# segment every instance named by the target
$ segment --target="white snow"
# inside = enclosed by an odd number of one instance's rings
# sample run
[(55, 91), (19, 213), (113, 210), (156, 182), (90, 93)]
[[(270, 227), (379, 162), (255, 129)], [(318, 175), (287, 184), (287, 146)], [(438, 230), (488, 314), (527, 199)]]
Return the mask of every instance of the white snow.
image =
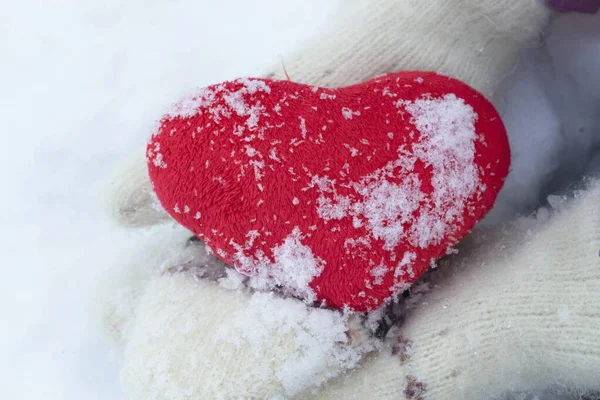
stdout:
[(147, 150), (147, 158), (152, 162), (154, 166), (165, 169), (167, 166), (163, 159), (163, 155), (160, 151), (160, 143), (154, 143), (154, 147)]
[(156, 120), (168, 105), (193, 88), (243, 76), (259, 76), (265, 67), (281, 65), (279, 54), (285, 57), (329, 18), (337, 2), (260, 0), (249, 2), (235, 0), (121, 1), (62, 0), (57, 2), (7, 0), (0, 8), (0, 96), (3, 144), (0, 148), (2, 193), (0, 206), (4, 276), (0, 283), (2, 324), (0, 348), (1, 399), (114, 400), (118, 398), (118, 363), (101, 337), (98, 316), (94, 310), (96, 287), (114, 265), (116, 255), (134, 245), (144, 233), (115, 227), (100, 208), (101, 190), (111, 169), (124, 157), (143, 149)]
[[(480, 186), (479, 175), (474, 164), (475, 149), (474, 142), (476, 138), (474, 125), (477, 117), (472, 108), (454, 95), (448, 95), (441, 99), (417, 100), (405, 108), (415, 121), (415, 125), (424, 138), (413, 150), (415, 155), (433, 168), (432, 195), (433, 206), (422, 212), (412, 233), (418, 246), (423, 248), (432, 243), (438, 243), (445, 234), (444, 223), (461, 223), (462, 204), (477, 191), (482, 191), (486, 189)], [(452, 163), (456, 163), (453, 168)]]
[[(278, 53), (288, 53), (330, 17), (339, 1), (299, 0), (215, 1), (201, 0), (155, 1), (127, 0), (42, 2), (33, 0), (7, 1), (0, 12), (0, 105), (4, 143), (0, 148), (2, 193), (0, 210), (3, 229), (4, 276), (0, 287), (2, 323), (0, 350), (1, 397), (7, 399), (98, 400), (118, 398), (118, 362), (107, 355), (109, 348), (100, 338), (93, 308), (96, 285), (115, 263), (114, 255), (132, 246), (143, 233), (118, 229), (107, 220), (98, 204), (108, 171), (123, 157), (143, 147), (156, 118), (168, 103), (194, 88), (241, 76), (258, 75), (261, 67), (280, 64)], [(559, 18), (548, 40), (549, 53), (534, 54), (517, 70), (503, 93), (503, 113), (513, 148), (513, 169), (498, 208), (504, 216), (535, 206), (540, 198), (591, 169), (600, 172), (598, 145), (600, 124), (594, 110), (600, 100), (600, 15), (585, 17), (570, 15)], [(295, 387), (294, 378), (279, 372), (290, 388)], [(556, 318), (568, 319), (567, 310), (559, 310)], [(298, 358), (290, 366), (303, 365)]]
[[(320, 385), (343, 370), (353, 367), (360, 359), (361, 348), (343, 345), (348, 343), (346, 317), (339, 313), (317, 308), (307, 308), (303, 303), (289, 299), (279, 298), (272, 293), (255, 293), (252, 297), (249, 307), (239, 311), (230, 325), (225, 325), (215, 333), (216, 337), (229, 342), (233, 346), (239, 345), (241, 337), (250, 343), (256, 358), (262, 359), (264, 351), (274, 352), (272, 365), (256, 366), (265, 370), (247, 371), (258, 379), (262, 376), (276, 376), (283, 387), (287, 396), (292, 396), (314, 385)], [(287, 339), (285, 346), (271, 344)]]
[(323, 100), (332, 100), (336, 98), (336, 96), (335, 94), (331, 94), (324, 92), (323, 91), (320, 95), (320, 99)]
[(348, 120), (354, 119), (352, 118), (355, 116), (359, 116), (361, 115), (360, 111), (354, 111), (347, 107), (343, 107), (341, 111), (344, 118)]
[[(398, 159), (355, 182), (344, 183), (355, 191), (351, 196), (343, 196), (336, 194), (336, 182), (326, 177), (314, 179), (320, 193), (318, 200), (317, 214), (326, 221), (352, 217), (354, 226), (361, 227), (363, 221), (357, 218), (363, 218), (368, 230), (375, 239), (384, 240), (384, 250), (393, 251), (403, 236), (410, 244), (423, 248), (440, 242), (453, 224), (462, 224), (464, 202), (470, 197), (485, 190), (474, 162), (476, 133), (474, 126), (477, 116), (472, 107), (451, 93), (441, 98), (425, 98), (397, 103), (398, 107), (411, 116), (411, 121), (418, 131), (419, 139), (409, 152), (402, 147), (398, 150)], [(421, 189), (422, 183), (414, 167), (417, 161), (432, 169), (432, 194), (427, 196)], [(399, 184), (388, 179), (402, 177)], [(405, 226), (411, 226), (409, 231), (405, 230)], [(418, 211), (418, 217), (413, 215)]]
[(247, 278), (232, 268), (228, 268), (226, 271), (226, 276), (218, 280), (220, 286), (226, 289), (231, 290), (235, 290), (244, 287), (244, 283)]
[(282, 243), (273, 249), (274, 263), (259, 250), (253, 251), (253, 245), (254, 237), (247, 241), (243, 247), (238, 244), (233, 243), (237, 251), (235, 258), (238, 269), (249, 276), (249, 286), (258, 290), (265, 291), (282, 288), (287, 295), (300, 298), (310, 304), (316, 300), (316, 295), (309, 285), (311, 281), (322, 273), (325, 265), (325, 261), (313, 255), (312, 249), (302, 243), (303, 235), (299, 228), (295, 227)]
[[(266, 83), (255, 79), (245, 78), (239, 78), (234, 81), (243, 86), (235, 91), (231, 91), (223, 85), (217, 85), (209, 87), (197, 88), (176, 103), (166, 112), (166, 116), (170, 119), (181, 117), (190, 117), (196, 115), (199, 111), (199, 107), (207, 108), (215, 123), (220, 123), (221, 116), (230, 117), (233, 112), (242, 117), (247, 117), (246, 124), (249, 129), (255, 128), (258, 124), (261, 114), (265, 111), (265, 107), (258, 101), (251, 105), (246, 103), (243, 95), (253, 94), (259, 91), (270, 93), (271, 89)], [(158, 134), (159, 123), (155, 128), (153, 132), (153, 136)], [(222, 99), (225, 103), (227, 107), (220, 104), (214, 105)]]
[(370, 271), (371, 277), (372, 275), (374, 279), (373, 282), (374, 285), (381, 285), (383, 282), (383, 278), (387, 272), (387, 268), (383, 265), (379, 265), (374, 268)]
[(306, 139), (307, 132), (306, 123), (306, 119), (300, 116), (299, 117), (301, 134), (303, 139)]

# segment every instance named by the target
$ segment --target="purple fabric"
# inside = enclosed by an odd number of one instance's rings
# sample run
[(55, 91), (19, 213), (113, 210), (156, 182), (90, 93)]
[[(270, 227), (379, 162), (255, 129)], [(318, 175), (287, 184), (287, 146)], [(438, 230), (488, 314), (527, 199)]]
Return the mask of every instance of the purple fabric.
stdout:
[(600, 10), (600, 0), (546, 0), (547, 5), (557, 11), (564, 12), (577, 12), (593, 14)]

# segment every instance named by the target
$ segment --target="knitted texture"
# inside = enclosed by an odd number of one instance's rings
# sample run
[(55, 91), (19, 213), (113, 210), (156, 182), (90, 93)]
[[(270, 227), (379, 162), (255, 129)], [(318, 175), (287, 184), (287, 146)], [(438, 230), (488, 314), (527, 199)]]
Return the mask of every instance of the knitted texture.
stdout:
[(208, 87), (179, 102), (163, 120), (148, 145), (150, 176), (163, 207), (180, 223), (190, 229), (222, 259), (245, 274), (266, 281), (264, 289), (282, 287), (288, 294), (336, 308), (361, 311), (372, 310), (409, 287), (432, 263), (451, 249), (491, 208), (507, 174), (510, 160), (507, 136), (499, 115), (486, 98), (461, 82), (435, 73), (405, 72), (383, 76), (361, 84), (339, 89), (326, 89), (285, 81), (242, 79)]
[[(497, 85), (513, 68), (517, 55), (525, 46), (534, 45), (549, 16), (549, 10), (535, 0), (467, 0), (370, 0), (345, 2), (329, 28), (293, 55), (283, 60), (292, 81), (323, 87), (341, 87), (363, 82), (381, 74), (403, 70), (437, 71), (466, 82), (492, 100)], [(131, 162), (137, 167), (117, 172), (107, 195), (109, 206), (118, 222), (126, 226), (150, 225), (164, 220), (164, 214), (157, 214), (152, 208), (151, 187), (143, 159), (137, 155)], [(268, 77), (284, 80), (287, 76), (280, 64), (265, 72)]]
[(145, 151), (137, 151), (114, 170), (106, 187), (104, 203), (108, 215), (122, 226), (132, 228), (136, 227), (149, 226), (169, 220), (169, 215), (161, 206), (154, 193), (153, 188), (148, 176)]
[(201, 242), (189, 240), (191, 233), (180, 226), (156, 225), (140, 239), (139, 247), (123, 260), (125, 264), (115, 266), (113, 274), (108, 277), (100, 294), (101, 317), (111, 338), (124, 359), (121, 371), (122, 399), (168, 400), (193, 398), (232, 399), (254, 398), (259, 399), (309, 395), (333, 378), (352, 368), (365, 352), (371, 352), (376, 345), (358, 319), (330, 310), (310, 308), (298, 300), (280, 298), (273, 294), (252, 294), (243, 288), (241, 277), (211, 254)]
[(198, 279), (204, 260), (180, 274), (168, 267), (176, 262), (167, 262), (160, 275), (152, 279), (138, 297), (135, 315), (125, 345), (125, 360), (121, 375), (124, 399), (248, 398), (345, 399), (460, 399), (469, 400), (498, 399), (506, 391), (530, 392), (559, 387), (576, 392), (599, 390), (600, 358), (597, 349), (600, 319), (597, 305), (600, 301), (600, 185), (595, 185), (548, 221), (529, 218), (489, 231), (481, 231), (472, 236), (456, 256), (435, 270), (423, 286), (414, 291), (409, 299), (411, 306), (402, 325), (389, 334), (383, 349), (369, 356), (350, 372), (343, 373), (371, 348), (362, 339), (352, 344), (342, 333), (353, 339), (362, 332), (353, 332), (349, 321), (332, 311), (308, 308), (294, 299), (281, 299), (269, 294), (247, 294), (234, 288), (235, 279), (220, 280), (222, 288), (205, 279)]
[(99, 286), (97, 296), (99, 318), (106, 327), (106, 331), (118, 348), (122, 349), (129, 336), (140, 297), (144, 292), (149, 281), (171, 265), (177, 265), (184, 266), (193, 261), (194, 265), (211, 265), (216, 269), (215, 262), (206, 253), (202, 246), (191, 246), (188, 242), (191, 232), (179, 225), (167, 224), (154, 226), (139, 235), (137, 242), (133, 246), (133, 250), (128, 250), (126, 254), (120, 254), (118, 258), (120, 262), (113, 266)]
[(277, 298), (274, 294), (256, 294), (252, 296), (240, 291), (226, 289), (204, 279), (196, 279), (189, 270), (185, 273), (165, 274), (150, 282), (145, 294), (141, 297), (133, 330), (125, 348), (121, 379), (124, 399), (164, 400), (195, 399), (241, 399), (304, 398), (328, 381), (354, 366), (360, 359), (363, 352), (371, 348), (364, 343), (352, 343), (347, 319), (339, 313), (330, 310), (310, 308), (298, 300)]
[[(365, 81), (374, 76), (397, 70), (416, 70), (435, 71), (460, 79), (492, 99), (498, 85), (513, 67), (518, 54), (525, 46), (534, 46), (547, 22), (550, 12), (540, 2), (533, 0), (427, 0), (350, 1), (331, 27), (301, 51), (284, 60), (287, 73), (293, 81), (328, 87), (338, 87)], [(272, 77), (285, 80), (285, 71), (279, 68), (272, 72)]]
[(576, 393), (600, 389), (600, 356), (598, 349), (600, 318), (600, 260), (598, 253), (600, 242), (600, 184), (594, 187), (549, 221), (523, 220), (509, 226), (488, 232), (480, 232), (450, 264), (436, 270), (430, 283), (431, 289), (419, 298), (387, 351), (365, 363), (363, 367), (332, 385), (317, 399), (462, 399), (466, 400), (497, 399), (504, 391), (541, 392), (554, 386)]

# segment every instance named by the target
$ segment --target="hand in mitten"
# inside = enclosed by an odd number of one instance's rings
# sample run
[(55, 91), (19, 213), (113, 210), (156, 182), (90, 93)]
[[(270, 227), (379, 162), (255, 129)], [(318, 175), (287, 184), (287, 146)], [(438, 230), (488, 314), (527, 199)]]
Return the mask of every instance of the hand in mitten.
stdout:
[[(176, 258), (166, 258), (157, 275), (149, 279), (143, 292), (133, 294), (135, 312), (130, 322), (113, 326), (124, 330), (124, 361), (121, 373), (122, 391), (124, 399), (178, 399), (199, 398), (222, 399), (253, 399), (298, 397), (304, 398), (326, 382), (355, 366), (365, 352), (373, 350), (375, 345), (356, 321), (335, 311), (312, 308), (297, 300), (280, 298), (272, 293), (249, 293), (243, 286), (243, 278), (206, 253), (202, 244), (183, 242), (169, 248), (180, 250)], [(127, 298), (120, 295), (109, 309), (119, 309)], [(173, 233), (171, 227), (163, 227), (164, 233)]]
[(477, 232), (465, 245), (458, 256), (433, 271), (428, 282), (419, 288), (404, 322), (390, 338), (389, 348), (328, 388), (318, 399), (464, 399), (539, 398), (534, 394), (560, 395), (570, 394), (574, 397), (586, 393), (600, 391), (600, 354), (598, 350), (600, 319), (600, 261), (598, 254), (600, 243), (600, 183), (596, 182), (548, 221), (535, 217), (519, 220), (501, 229)]
[[(338, 375), (355, 363), (370, 346), (363, 346), (364, 340), (348, 340), (345, 336), (362, 337), (365, 331), (349, 327), (343, 315), (330, 311), (310, 309), (293, 299), (278, 299), (270, 295), (250, 295), (244, 292), (229, 291), (205, 279), (201, 279), (181, 262), (166, 267), (175, 273), (161, 273), (133, 292), (131, 307), (118, 306), (132, 312), (116, 313), (111, 306), (106, 315), (121, 315), (119, 321), (108, 324), (116, 331), (125, 326), (125, 360), (122, 372), (123, 391), (129, 399), (175, 399), (198, 396), (209, 398), (258, 398), (296, 395), (305, 398), (325, 381)], [(460, 79), (492, 98), (497, 85), (510, 69), (523, 46), (532, 43), (548, 17), (545, 10), (533, 2), (483, 1), (432, 1), (424, 8), (422, 2), (399, 0), (356, 2), (346, 6), (338, 21), (319, 39), (285, 64), (292, 80), (324, 87), (336, 87), (361, 82), (381, 73), (409, 69), (437, 71)], [(115, 184), (118, 190), (112, 197), (117, 216), (126, 225), (149, 225), (163, 218), (152, 212), (151, 186), (142, 165), (146, 163), (140, 156), (132, 175), (123, 175), (124, 181)], [(255, 310), (256, 305), (273, 310), (284, 307), (280, 301), (290, 304), (294, 318), (287, 324), (284, 313), (274, 322)], [(305, 373), (306, 380), (289, 380), (285, 364)], [(329, 336), (313, 330), (318, 324), (330, 328)], [(260, 322), (260, 328), (254, 329), (242, 322), (250, 320)], [(283, 339), (272, 343), (265, 341), (265, 337), (279, 336), (283, 332)], [(283, 79), (283, 72), (276, 72), (270, 77)], [(232, 339), (231, 331), (239, 333)], [(269, 300), (271, 306), (260, 303)]]
[[(506, 391), (522, 393), (564, 392), (577, 393), (599, 390), (600, 356), (596, 350), (600, 317), (597, 307), (600, 301), (600, 263), (597, 252), (600, 241), (600, 184), (596, 184), (547, 222), (543, 217), (519, 220), (501, 229), (478, 232), (464, 244), (459, 255), (442, 264), (414, 289), (402, 324), (392, 328), (383, 349), (369, 358), (352, 372), (333, 381), (317, 399), (498, 399)], [(246, 295), (231, 289), (241, 284), (234, 274), (221, 281), (221, 288), (214, 281), (228, 275), (196, 245), (185, 244), (186, 232), (181, 232), (181, 246), (169, 242), (169, 250), (177, 249), (180, 259), (164, 265), (139, 297), (122, 291), (114, 304), (122, 308), (128, 298), (136, 298), (135, 315), (126, 328), (118, 324), (111, 327), (127, 333), (122, 374), (123, 391), (126, 399), (180, 399), (195, 395), (213, 398), (262, 398), (268, 395), (297, 393), (300, 398), (311, 398), (310, 393), (328, 378), (338, 375), (353, 364), (370, 343), (361, 330), (346, 326), (342, 315), (324, 310), (312, 310), (292, 299), (279, 299), (269, 294)], [(173, 236), (173, 227), (164, 226), (164, 233)], [(150, 243), (144, 250), (152, 249), (157, 243)]]
[(110, 216), (121, 225), (125, 227), (139, 227), (150, 226), (170, 220), (168, 213), (163, 209), (155, 195), (148, 174), (145, 149), (141, 149), (120, 164), (113, 172), (106, 189), (104, 204)]

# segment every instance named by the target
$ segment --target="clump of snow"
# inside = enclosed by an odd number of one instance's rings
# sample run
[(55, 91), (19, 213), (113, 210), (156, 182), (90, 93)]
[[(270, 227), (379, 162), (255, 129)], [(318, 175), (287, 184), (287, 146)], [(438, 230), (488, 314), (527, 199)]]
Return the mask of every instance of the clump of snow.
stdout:
[(393, 250), (399, 242), (404, 233), (404, 225), (411, 222), (413, 214), (425, 200), (425, 196), (420, 189), (421, 182), (415, 176), (406, 179), (400, 184), (391, 183), (384, 179), (376, 179), (357, 185), (357, 191), (364, 195), (364, 201), (353, 204), (353, 211), (367, 219), (367, 225), (374, 238), (385, 241), (384, 249)]
[(249, 306), (239, 311), (234, 317), (232, 322), (221, 327), (214, 333), (217, 340), (224, 340), (239, 348), (249, 346), (256, 360), (256, 370), (246, 372), (258, 379), (278, 380), (282, 387), (286, 397), (296, 395), (307, 389), (321, 386), (330, 379), (355, 366), (360, 359), (366, 348), (352, 346), (348, 339), (347, 317), (338, 312), (316, 308), (310, 308), (297, 300), (280, 298), (272, 293), (256, 293), (252, 296)]
[(218, 280), (220, 286), (226, 289), (232, 290), (236, 290), (244, 287), (244, 283), (247, 278), (241, 274), (234, 269), (228, 268), (226, 271), (226, 276)]
[(329, 94), (325, 92), (321, 92), (323, 93), (320, 93), (320, 99), (323, 100), (332, 100), (336, 98), (336, 95), (334, 94)]
[(379, 265), (374, 268), (370, 271), (371, 277), (372, 275), (374, 279), (373, 282), (374, 285), (381, 285), (383, 282), (383, 278), (387, 272), (388, 271), (387, 267), (383, 265)]
[[(421, 142), (412, 150), (425, 164), (433, 167), (433, 177), (432, 182), (434, 189), (432, 194), (438, 217), (446, 222), (456, 220), (462, 211), (462, 207), (457, 207), (456, 203), (461, 204), (478, 189), (479, 182), (479, 176), (474, 163), (475, 149), (474, 142), (476, 138), (475, 125), (477, 115), (471, 107), (453, 94), (449, 94), (442, 99), (421, 99), (404, 107), (412, 117), (412, 121), (421, 134)], [(445, 208), (445, 217), (440, 213)]]
[(344, 145), (345, 149), (346, 147), (350, 152), (351, 157), (355, 157), (359, 155), (359, 150), (355, 148), (350, 145), (345, 143)]
[[(410, 151), (401, 147), (398, 152), (399, 158), (357, 182), (347, 184), (356, 192), (351, 196), (337, 195), (335, 181), (325, 177), (313, 179), (313, 186), (317, 184), (319, 193), (317, 214), (326, 221), (350, 217), (357, 221), (353, 225), (357, 227), (365, 225), (373, 237), (384, 241), (384, 249), (392, 252), (404, 236), (411, 245), (423, 248), (438, 243), (444, 238), (449, 227), (461, 223), (464, 204), (473, 194), (485, 191), (485, 186), (481, 184), (479, 173), (474, 163), (476, 134), (475, 123), (477, 116), (472, 107), (453, 94), (436, 99), (425, 97), (412, 102), (403, 101), (396, 104), (411, 116), (411, 121), (418, 131), (419, 138)], [(417, 160), (431, 168), (433, 192), (429, 195), (422, 191), (420, 177), (413, 169)], [(399, 183), (391, 179), (404, 177)], [(405, 226), (410, 226), (410, 231), (406, 231)]]
[(335, 196), (333, 199), (325, 196), (320, 196), (317, 200), (317, 213), (320, 217), (326, 221), (333, 219), (341, 219), (349, 214), (348, 213), (351, 206), (351, 199), (346, 196)]
[(547, 200), (548, 204), (555, 210), (560, 210), (564, 208), (566, 206), (568, 199), (566, 195), (548, 195)]
[(316, 301), (316, 295), (314, 291), (309, 285), (313, 279), (321, 274), (325, 265), (325, 261), (314, 255), (311, 248), (302, 243), (302, 234), (299, 228), (295, 227), (289, 235), (285, 238), (283, 243), (273, 249), (274, 263), (259, 250), (252, 252), (253, 243), (256, 236), (247, 241), (243, 247), (237, 244), (233, 244), (237, 251), (235, 255), (236, 269), (249, 276), (248, 286), (258, 290), (265, 291), (276, 289), (281, 289), (288, 295), (300, 298), (309, 303)]
[(166, 114), (167, 117), (171, 119), (178, 117), (184, 118), (191, 117), (197, 114), (200, 107), (208, 107), (214, 103), (217, 92), (208, 88), (196, 88), (186, 97), (182, 99), (171, 107), (171, 108)]
[(343, 107), (341, 111), (344, 118), (348, 120), (352, 119), (355, 116), (359, 116), (361, 115), (360, 111), (354, 111), (347, 107)]
[(299, 116), (300, 123), (300, 127), (301, 133), (303, 139), (306, 139), (307, 131), (305, 118)]
[(266, 93), (271, 93), (271, 89), (264, 81), (255, 79), (244, 78), (240, 78), (235, 81), (244, 84), (249, 94), (254, 94), (259, 91), (262, 91)]
[(314, 292), (309, 289), (308, 285), (316, 276), (320, 275), (323, 269), (324, 261), (314, 256), (310, 247), (306, 246), (301, 243), (301, 231), (296, 227), (291, 234), (286, 238), (281, 246), (275, 248), (273, 252), (277, 268), (277, 272), (269, 272), (280, 282), (287, 288), (292, 288), (297, 293), (302, 295), (309, 291), (309, 295), (303, 295), (310, 301), (314, 301)]
[[(248, 104), (245, 98), (248, 95), (252, 95), (260, 91), (267, 93), (271, 92), (270, 88), (264, 81), (255, 79), (245, 78), (239, 78), (233, 82), (243, 87), (231, 92), (225, 85), (215, 85), (208, 87), (197, 89), (174, 105), (166, 114), (165, 118), (171, 119), (191, 117), (199, 113), (202, 109), (206, 109), (212, 117), (213, 121), (217, 123), (221, 120), (221, 117), (228, 117), (233, 113), (241, 117), (247, 117), (246, 124), (250, 130), (257, 127), (261, 115), (266, 109), (259, 101), (255, 101), (254, 104)], [(222, 98), (227, 108), (223, 106)], [(155, 136), (158, 132), (153, 133)]]
[(413, 252), (408, 252), (408, 251), (404, 253), (403, 257), (397, 267), (395, 271), (395, 276), (400, 276), (404, 274), (405, 274), (404, 268), (408, 266), (408, 273), (412, 276), (410, 277), (414, 277), (414, 273), (410, 267), (410, 266), (416, 258), (416, 254)]
[(239, 116), (248, 117), (246, 124), (251, 129), (257, 126), (260, 118), (260, 114), (265, 111), (265, 107), (260, 104), (258, 100), (254, 105), (250, 106), (246, 103), (242, 95), (250, 92), (247, 87), (231, 93), (224, 96), (224, 99), (227, 105)]
[(153, 143), (153, 146), (148, 146), (147, 151), (147, 161), (152, 163), (155, 166), (163, 169), (167, 168), (167, 164), (163, 159), (163, 155), (160, 151), (160, 143)]

